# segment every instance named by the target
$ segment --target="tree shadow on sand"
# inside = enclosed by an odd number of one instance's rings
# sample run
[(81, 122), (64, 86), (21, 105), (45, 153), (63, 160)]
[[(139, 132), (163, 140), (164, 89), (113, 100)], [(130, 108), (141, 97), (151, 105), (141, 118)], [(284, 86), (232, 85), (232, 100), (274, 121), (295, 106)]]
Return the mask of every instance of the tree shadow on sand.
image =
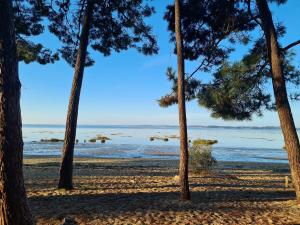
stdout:
[(30, 197), (29, 201), (33, 212), (36, 217), (49, 218), (56, 218), (61, 219), (69, 215), (82, 215), (92, 217), (99, 215), (111, 216), (115, 217), (125, 213), (138, 211), (143, 214), (149, 211), (157, 211), (161, 212), (168, 211), (182, 212), (190, 210), (197, 210), (201, 211), (214, 210), (216, 211), (228, 208), (230, 205), (231, 209), (236, 208), (241, 212), (248, 210), (256, 211), (261, 209), (256, 205), (247, 204), (241, 207), (241, 203), (245, 201), (249, 202), (282, 201), (290, 200), (295, 198), (294, 192), (290, 191), (279, 192), (277, 191), (241, 191), (229, 190), (227, 191), (212, 191), (192, 192), (192, 201), (183, 202), (179, 200), (179, 193), (171, 192), (145, 193), (89, 194), (83, 194), (51, 196), (38, 196)]

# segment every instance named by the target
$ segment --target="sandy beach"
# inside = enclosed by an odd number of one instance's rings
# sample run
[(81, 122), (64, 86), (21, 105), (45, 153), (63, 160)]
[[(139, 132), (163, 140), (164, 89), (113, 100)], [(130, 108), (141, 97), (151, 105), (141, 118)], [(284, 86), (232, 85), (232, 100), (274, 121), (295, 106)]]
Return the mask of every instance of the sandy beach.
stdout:
[(289, 187), (285, 188), (285, 177), (289, 175), (288, 164), (260, 163), (219, 162), (211, 173), (202, 174), (190, 172), (190, 183), (192, 200), (187, 202), (180, 202), (178, 193), (179, 189), (176, 178), (178, 165), (178, 160), (146, 159), (113, 159), (75, 158), (74, 177), (74, 183), (75, 189), (71, 191), (57, 190), (59, 163), (60, 159), (56, 157), (25, 157), (24, 162), (25, 182), (30, 206), (37, 224), (61, 224), (65, 218), (69, 218), (79, 224), (162, 224), (277, 224), (300, 224), (300, 208), (295, 201), (295, 195), (289, 182)]

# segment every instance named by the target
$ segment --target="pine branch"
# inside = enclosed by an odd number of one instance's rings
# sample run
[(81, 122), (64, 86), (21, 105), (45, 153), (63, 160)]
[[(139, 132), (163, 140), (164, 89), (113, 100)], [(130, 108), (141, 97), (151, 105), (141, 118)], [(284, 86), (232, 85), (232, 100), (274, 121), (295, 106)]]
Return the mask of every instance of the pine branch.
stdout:
[(261, 27), (262, 27), (262, 26), (261, 22), (257, 19), (259, 17), (255, 17), (252, 12), (251, 9), (251, 0), (249, 0), (247, 1), (248, 11), (252, 19)]
[(286, 51), (291, 48), (299, 44), (300, 44), (300, 40), (298, 40), (290, 44), (283, 48), (281, 49), (284, 51)]

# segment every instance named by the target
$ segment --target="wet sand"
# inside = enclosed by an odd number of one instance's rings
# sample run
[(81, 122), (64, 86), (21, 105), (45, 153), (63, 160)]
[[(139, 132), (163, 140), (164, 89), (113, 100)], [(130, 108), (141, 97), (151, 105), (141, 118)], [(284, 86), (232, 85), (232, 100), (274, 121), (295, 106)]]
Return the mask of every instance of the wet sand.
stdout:
[(289, 175), (288, 164), (260, 163), (219, 162), (215, 169), (210, 173), (204, 174), (190, 173), (191, 201), (183, 202), (179, 200), (179, 188), (176, 178), (178, 167), (178, 160), (146, 159), (111, 159), (75, 158), (74, 183), (75, 189), (71, 191), (57, 190), (59, 163), (60, 159), (56, 157), (25, 157), (24, 162), (25, 180), (29, 202), (32, 212), (38, 224), (61, 224), (64, 218), (68, 217), (76, 221), (76, 224), (141, 224), (161, 225), (166, 224), (274, 224), (300, 224), (300, 208), (295, 201), (295, 195), (290, 183), (288, 188), (285, 187), (285, 177)]

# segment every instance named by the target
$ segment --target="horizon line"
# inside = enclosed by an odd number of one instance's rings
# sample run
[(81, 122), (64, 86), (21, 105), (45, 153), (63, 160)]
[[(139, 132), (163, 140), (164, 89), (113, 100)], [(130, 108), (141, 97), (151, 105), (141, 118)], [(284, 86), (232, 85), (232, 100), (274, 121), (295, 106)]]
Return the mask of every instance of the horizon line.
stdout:
[[(159, 126), (172, 127), (179, 127), (179, 125), (161, 124), (79, 124), (77, 125), (78, 127), (83, 126), (88, 126), (92, 127), (101, 126), (150, 126), (155, 127)], [(188, 127), (214, 127), (219, 128), (217, 127), (223, 128), (221, 127), (236, 128), (280, 128), (280, 126), (245, 126), (243, 125), (239, 126), (221, 125), (188, 125)], [(23, 126), (65, 126), (65, 124), (56, 124), (38, 123), (23, 123)]]

